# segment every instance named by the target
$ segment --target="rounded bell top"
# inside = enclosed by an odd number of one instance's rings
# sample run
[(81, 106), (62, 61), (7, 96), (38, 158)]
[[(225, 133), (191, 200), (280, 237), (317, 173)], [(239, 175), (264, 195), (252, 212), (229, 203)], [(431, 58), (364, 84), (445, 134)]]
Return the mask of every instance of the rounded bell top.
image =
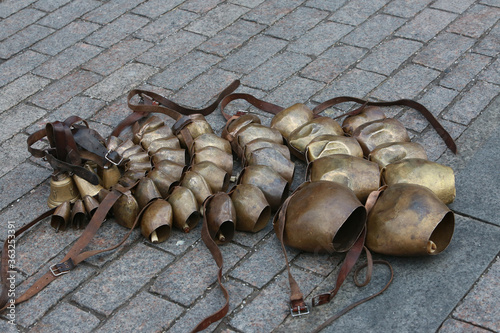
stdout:
[(306, 151), (305, 154), (307, 162), (311, 162), (321, 157), (338, 154), (350, 155), (357, 157), (363, 157), (363, 151), (357, 140), (351, 137), (327, 134), (315, 137), (306, 147)]
[(306, 147), (314, 138), (318, 136), (327, 134), (334, 135), (343, 135), (344, 133), (342, 129), (338, 123), (334, 120), (328, 117), (319, 117), (312, 120), (298, 128), (290, 134), (289, 138), (289, 142), (290, 146), (301, 154), (305, 152)]
[(312, 111), (305, 105), (301, 103), (298, 103), (284, 109), (278, 113), (272, 118), (271, 122), (270, 127), (274, 128), (280, 131), (283, 136), (288, 139), (290, 134), (295, 130), (313, 119), (314, 115)]
[(380, 167), (383, 168), (388, 165), (404, 159), (410, 158), (414, 158), (427, 159), (427, 155), (423, 146), (415, 142), (393, 142), (391, 143), (387, 143), (377, 146), (368, 156), (369, 160), (373, 161), (379, 164)]
[(410, 140), (407, 130), (401, 122), (393, 118), (385, 118), (387, 119), (378, 120), (364, 124), (356, 128), (356, 129), (353, 133), (353, 137), (357, 139), (361, 146), (365, 155), (368, 156), (370, 152), (380, 145), (393, 142), (409, 142)]
[(360, 126), (366, 123), (372, 122), (373, 121), (385, 119), (386, 117), (384, 113), (380, 107), (372, 106), (366, 106), (360, 114), (353, 116), (349, 116), (345, 118), (343, 122), (342, 127), (345, 133), (351, 136), (355, 130)]

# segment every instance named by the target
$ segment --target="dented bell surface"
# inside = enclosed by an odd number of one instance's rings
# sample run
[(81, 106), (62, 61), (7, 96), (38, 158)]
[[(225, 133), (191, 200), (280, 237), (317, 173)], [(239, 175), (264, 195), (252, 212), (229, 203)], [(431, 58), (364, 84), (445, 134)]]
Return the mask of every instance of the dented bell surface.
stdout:
[(120, 144), (116, 149), (115, 147), (115, 152), (119, 154), (119, 155), (123, 157), (123, 153), (129, 149), (136, 146), (133, 142), (132, 140), (128, 139)]
[(174, 136), (170, 137), (157, 139), (151, 142), (147, 149), (149, 155), (152, 155), (159, 151), (160, 149), (165, 148), (176, 149), (180, 149), (181, 147), (178, 139)]
[(185, 149), (177, 149), (165, 148), (161, 148), (152, 155), (152, 160), (154, 165), (161, 161), (166, 160), (171, 161), (175, 163), (184, 165), (186, 162), (186, 156)]
[(270, 127), (277, 129), (280, 131), (284, 138), (288, 140), (289, 137), (292, 132), (306, 123), (312, 120), (314, 116), (313, 112), (305, 105), (301, 103), (298, 103), (284, 109), (275, 115), (271, 121)]
[(178, 186), (173, 189), (167, 200), (171, 204), (173, 211), (173, 225), (177, 228), (183, 230), (184, 232), (188, 232), (196, 227), (200, 219), (201, 215), (199, 211), (199, 206), (193, 193), (187, 187)]
[(160, 192), (157, 188), (154, 182), (151, 178), (144, 177), (138, 183), (134, 190), (134, 196), (136, 199), (140, 209), (142, 209), (150, 202), (155, 199), (162, 197)]
[(174, 135), (170, 127), (166, 126), (163, 126), (155, 130), (144, 134), (141, 139), (140, 144), (143, 148), (147, 150), (153, 141), (164, 138), (173, 137)]
[(142, 147), (134, 144), (133, 146), (124, 151), (120, 154), (123, 159), (129, 159), (129, 157), (136, 154), (143, 153), (144, 151)]
[(214, 147), (219, 149), (229, 154), (233, 154), (232, 153), (230, 142), (212, 133), (205, 133), (194, 139), (193, 144), (191, 148), (191, 154), (199, 151), (207, 147)]
[(171, 185), (175, 183), (180, 179), (172, 177), (170, 174), (165, 174), (165, 173), (158, 169), (153, 169), (148, 173), (147, 178), (151, 179), (153, 182), (155, 186), (160, 193), (162, 198), (166, 198), (168, 196)]
[(207, 223), (209, 233), (212, 239), (218, 244), (224, 244), (230, 242), (234, 236), (235, 229), (237, 224), (236, 217), (236, 212), (232, 201), (228, 194), (220, 192), (208, 198), (205, 204), (205, 216)]
[(291, 184), (294, 176), (295, 170), (295, 164), (288, 159), (284, 156), (278, 151), (272, 148), (262, 148), (253, 151), (248, 158), (245, 163), (247, 166), (252, 165), (264, 165), (268, 166), (274, 170), (290, 184)]
[[(190, 122), (182, 128), (188, 129), (187, 130), (192, 139), (195, 139), (200, 136), (207, 133), (213, 133), (213, 130), (209, 123), (206, 121), (204, 116), (200, 114), (193, 114), (189, 116)], [(178, 132), (177, 137), (183, 147), (187, 147), (189, 149), (191, 148), (187, 146), (185, 140), (182, 134)]]
[(244, 148), (244, 155), (243, 153), (244, 160), (248, 159), (251, 153), (257, 149), (266, 148), (272, 148), (278, 151), (289, 160), (291, 160), (290, 152), (289, 148), (285, 145), (274, 142), (265, 138), (261, 138), (252, 141), (246, 144)]
[(241, 147), (243, 147), (250, 142), (256, 139), (266, 139), (274, 142), (279, 144), (283, 144), (283, 139), (281, 133), (276, 129), (271, 128), (260, 124), (252, 123), (241, 129), (237, 132), (236, 137), (237, 144)]
[(152, 117), (147, 118), (142, 124), (136, 123), (133, 128), (134, 136), (133, 140), (135, 144), (139, 144), (139, 143), (141, 139), (144, 135), (146, 133), (154, 131), (159, 128), (164, 127), (164, 123), (159, 117), (155, 116), (150, 116)]
[(145, 162), (150, 162), (151, 159), (149, 155), (146, 151), (142, 150), (141, 151), (132, 155), (127, 156), (128, 162), (134, 163)]
[(112, 208), (115, 219), (117, 223), (123, 226), (128, 228), (132, 228), (136, 218), (140, 211), (139, 206), (136, 200), (129, 190), (121, 195), (115, 203)]
[(101, 184), (103, 188), (108, 189), (112, 187), (113, 185), (117, 184), (121, 176), (121, 172), (120, 171), (116, 165), (108, 165), (110, 166), (98, 167), (98, 175), (101, 181)]
[(115, 136), (110, 136), (106, 145), (108, 150), (111, 151), (115, 151), (123, 142), (123, 140)]
[(65, 231), (69, 225), (71, 213), (71, 205), (69, 201), (65, 201), (58, 206), (57, 207), (51, 217), (51, 221), (50, 224), (56, 231)]
[(364, 202), (370, 193), (377, 190), (380, 185), (380, 172), (377, 164), (358, 157), (347, 155), (343, 155), (339, 154), (322, 157), (310, 163), (307, 170), (307, 179), (313, 181), (325, 180), (335, 182), (346, 186), (352, 190), (360, 201)]
[(67, 201), (73, 203), (80, 197), (78, 189), (72, 178), (66, 173), (59, 173), (52, 176), (50, 180), (50, 194), (48, 199), (47, 204), (50, 208), (54, 208)]
[(200, 207), (208, 196), (213, 195), (210, 188), (206, 181), (201, 175), (191, 170), (184, 173), (180, 182), (180, 185), (189, 189), (194, 195)]
[(245, 114), (241, 116), (228, 122), (225, 126), (222, 133), (222, 137), (230, 142), (232, 142), (236, 135), (240, 130), (248, 125), (253, 123), (257, 124), (261, 124), (261, 120), (257, 115), (251, 114)]
[(241, 173), (238, 182), (240, 184), (250, 184), (259, 188), (265, 196), (272, 210), (276, 210), (284, 201), (288, 195), (289, 187), (289, 183), (275, 171), (271, 167), (260, 165), (252, 165), (244, 168)]
[(183, 172), (184, 167), (183, 163), (182, 165), (168, 160), (163, 160), (159, 162), (154, 164), (154, 169), (157, 169), (174, 179), (178, 180), (180, 179)]
[(306, 146), (316, 137), (320, 135), (330, 134), (333, 135), (343, 135), (344, 133), (342, 129), (338, 123), (334, 120), (328, 117), (319, 117), (312, 120), (298, 128), (290, 134), (288, 142), (292, 148), (301, 154), (305, 153)]
[(140, 218), (141, 234), (153, 243), (163, 242), (169, 238), (172, 224), (172, 207), (168, 202), (162, 199), (157, 199), (147, 206), (142, 213)]
[(233, 188), (229, 194), (235, 208), (237, 220), (236, 229), (240, 231), (253, 232), (257, 232), (263, 229), (267, 224), (271, 216), (271, 208), (261, 190), (256, 186), (249, 184), (239, 184)]
[(433, 192), (423, 186), (411, 184), (395, 184), (387, 187), (381, 194), (368, 216), (366, 245), (370, 250), (383, 254), (401, 256), (434, 255), (443, 251), (450, 243), (454, 230), (454, 214), (439, 199)]
[(382, 169), (389, 164), (405, 159), (410, 158), (414, 158), (427, 159), (427, 155), (424, 148), (420, 144), (413, 142), (396, 142), (392, 143), (388, 143), (380, 145), (369, 154), (368, 158), (372, 161), (377, 163)]
[(212, 162), (208, 161), (204, 161), (197, 164), (191, 165), (190, 169), (200, 174), (206, 181), (210, 188), (213, 193), (224, 192), (228, 189), (231, 176), (224, 170), (220, 168)]
[(125, 168), (126, 172), (130, 171), (137, 172), (141, 172), (145, 173), (151, 169), (151, 164), (148, 160), (148, 162), (128, 162), (125, 164)]
[(383, 184), (391, 185), (401, 183), (418, 184), (426, 187), (433, 191), (442, 202), (446, 204), (452, 203), (456, 197), (455, 178), (453, 169), (447, 166), (442, 165), (438, 163), (422, 159), (412, 158), (403, 160), (387, 165), (382, 171), (381, 176)]
[(352, 136), (354, 131), (360, 126), (366, 123), (372, 122), (373, 121), (382, 120), (386, 118), (385, 114), (380, 107), (372, 106), (368, 106), (362, 109), (364, 110), (360, 114), (346, 117), (343, 122), (342, 127), (345, 133)]
[(196, 151), (192, 157), (192, 164), (196, 164), (200, 163), (204, 161), (209, 161), (216, 165), (225, 171), (229, 174), (231, 174), (233, 169), (233, 158), (232, 154), (226, 152), (219, 149), (215, 147), (206, 147), (197, 151)]
[(335, 135), (326, 134), (315, 137), (306, 147), (305, 156), (308, 163), (313, 161), (321, 157), (331, 155), (340, 154), (349, 155), (357, 157), (363, 157), (363, 152), (359, 144), (356, 139), (350, 137)]
[(276, 233), (279, 223), (278, 219), (285, 218), (284, 234), (283, 239), (285, 244), (294, 248), (310, 252), (319, 253), (345, 252), (349, 250), (362, 232), (366, 221), (366, 209), (351, 190), (343, 185), (327, 181), (305, 182), (298, 188), (281, 208), (279, 212), (275, 215), (274, 226)]
[(380, 145), (393, 142), (409, 142), (410, 140), (407, 130), (401, 122), (396, 119), (390, 118), (384, 119), (366, 123), (356, 128), (352, 136), (357, 139), (361, 146), (366, 157), (367, 155), (377, 147)]
[(125, 172), (122, 176), (119, 181), (119, 185), (120, 184), (125, 187), (131, 187), (139, 180), (145, 175), (145, 171), (135, 171), (132, 170)]

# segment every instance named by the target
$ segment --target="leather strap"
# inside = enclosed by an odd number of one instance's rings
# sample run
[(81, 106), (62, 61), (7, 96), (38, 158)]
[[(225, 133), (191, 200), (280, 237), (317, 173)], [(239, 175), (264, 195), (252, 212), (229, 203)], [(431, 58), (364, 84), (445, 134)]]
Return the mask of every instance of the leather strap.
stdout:
[[(123, 193), (129, 190), (129, 188), (125, 188), (118, 185), (110, 191), (110, 193), (105, 197), (92, 217), (89, 223), (79, 238), (74, 244), (60, 263), (51, 266), (49, 271), (36, 281), (25, 293), (15, 300), (15, 304), (21, 303), (33, 297), (42, 290), (59, 276), (68, 272), (74, 268), (81, 262), (88, 258), (97, 254), (115, 249), (120, 246), (126, 241), (138, 222), (138, 217), (135, 221), (134, 224), (130, 230), (118, 244), (105, 249), (82, 252), (83, 249), (88, 245), (95, 235), (105, 219), (106, 215), (113, 205)], [(9, 268), (7, 251), (8, 245), (8, 238), (4, 244), (4, 249), (2, 254), (1, 271), (1, 277), (2, 291), (0, 295), (0, 312), (5, 310), (10, 302), (7, 296), (8, 286), (7, 276)], [(53, 213), (55, 209), (51, 209), (38, 217), (14, 233), (16, 237), (32, 227)]]
[(274, 114), (278, 113), (284, 109), (283, 107), (270, 103), (259, 99), (250, 94), (239, 93), (235, 93), (227, 96), (223, 98), (220, 104), (220, 109), (222, 114), (228, 121), (231, 117), (230, 115), (224, 112), (224, 108), (232, 101), (242, 99), (247, 101), (247, 102), (263, 111)]
[(218, 283), (224, 295), (225, 299), (225, 303), (219, 310), (202, 320), (191, 332), (198, 332), (203, 330), (209, 326), (213, 323), (223, 318), (227, 313), (229, 309), (229, 295), (227, 289), (223, 286), (222, 281), (223, 262), (223, 258), (220, 249), (210, 235), (208, 227), (207, 217), (207, 207), (210, 201), (213, 196), (206, 198), (204, 205), (204, 209), (205, 213), (203, 219), (203, 223), (201, 233), (202, 239), (206, 246), (209, 250), (219, 269), (217, 275)]

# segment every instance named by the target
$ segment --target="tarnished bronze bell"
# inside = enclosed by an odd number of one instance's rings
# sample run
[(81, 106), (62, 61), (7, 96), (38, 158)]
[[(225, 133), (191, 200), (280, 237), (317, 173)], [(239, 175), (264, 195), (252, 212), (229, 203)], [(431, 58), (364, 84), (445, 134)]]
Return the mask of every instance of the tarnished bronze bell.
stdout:
[(136, 200), (129, 190), (128, 192), (123, 193), (120, 197), (115, 203), (112, 208), (115, 219), (117, 223), (125, 227), (131, 229), (140, 211), (139, 206)]
[(73, 175), (73, 179), (80, 194), (82, 198), (87, 195), (92, 196), (90, 197), (96, 196), (103, 187), (99, 184), (98, 185), (94, 185), (76, 175)]
[(180, 149), (181, 147), (178, 139), (174, 136), (171, 137), (163, 138), (152, 141), (147, 150), (150, 155), (152, 155), (159, 151), (160, 149), (165, 148), (176, 149)]
[(325, 180), (335, 182), (343, 185), (351, 189), (360, 201), (364, 202), (370, 193), (377, 190), (380, 186), (380, 171), (377, 164), (358, 157), (339, 154), (322, 157), (310, 163), (307, 170), (307, 179), (313, 181)]
[(382, 193), (368, 216), (366, 245), (370, 250), (383, 254), (401, 256), (434, 255), (443, 251), (450, 243), (454, 229), (454, 214), (439, 199), (433, 192), (423, 186), (411, 184), (395, 184), (387, 187)]
[(115, 151), (123, 142), (123, 140), (115, 136), (110, 136), (108, 140), (108, 142), (106, 146), (109, 151)]
[(97, 196), (97, 199), (99, 203), (103, 203), (102, 202), (105, 198), (110, 192), (108, 189), (104, 189), (104, 188), (100, 190)]
[(250, 154), (255, 150), (262, 148), (272, 148), (280, 152), (286, 158), (290, 160), (291, 159), (290, 152), (289, 148), (285, 145), (281, 144), (268, 140), (265, 138), (260, 138), (262, 139), (257, 139), (250, 142), (245, 145), (244, 150), (244, 156), (245, 160), (249, 158)]
[(150, 118), (146, 119), (144, 123), (140, 126), (137, 122), (133, 129), (134, 135), (134, 136), (133, 140), (135, 144), (139, 144), (139, 143), (142, 138), (144, 134), (155, 130), (159, 128), (164, 126), (164, 123), (159, 117), (155, 116), (151, 116)]
[(124, 151), (121, 155), (123, 159), (128, 159), (130, 156), (138, 154), (145, 152), (144, 151), (142, 147), (138, 145), (133, 145), (133, 146)]
[(256, 186), (249, 184), (239, 184), (231, 190), (230, 195), (232, 201), (235, 208), (237, 220), (236, 229), (240, 231), (257, 232), (263, 229), (267, 224), (271, 216), (271, 208), (261, 190)]
[(307, 145), (316, 137), (320, 135), (330, 134), (331, 135), (343, 135), (344, 133), (342, 129), (338, 123), (334, 120), (328, 117), (319, 117), (312, 120), (298, 128), (290, 134), (288, 142), (293, 149), (302, 154), (304, 153)]
[(312, 120), (314, 116), (313, 112), (305, 105), (301, 103), (297, 103), (281, 111), (275, 115), (271, 121), (270, 127), (277, 129), (280, 131), (284, 138), (288, 140), (289, 136), (292, 132), (306, 123)]
[(171, 204), (173, 211), (173, 225), (177, 228), (183, 230), (184, 232), (188, 232), (196, 227), (201, 217), (199, 210), (199, 206), (193, 193), (187, 188), (180, 186), (176, 186), (173, 190), (167, 200)]
[(178, 164), (174, 162), (167, 160), (163, 160), (159, 162), (154, 164), (154, 169), (157, 169), (174, 179), (178, 180), (180, 179), (184, 169), (184, 165)]
[(208, 161), (204, 161), (190, 166), (190, 169), (200, 174), (206, 181), (210, 188), (213, 193), (224, 192), (228, 189), (231, 176), (224, 170), (220, 168), (212, 162)]
[(345, 118), (343, 122), (342, 127), (345, 133), (352, 136), (355, 129), (362, 125), (373, 121), (385, 119), (386, 117), (384, 113), (380, 107), (372, 106), (366, 106), (360, 114), (353, 116), (349, 116)]
[(321, 135), (314, 138), (306, 147), (305, 156), (308, 163), (313, 161), (321, 157), (331, 155), (340, 154), (349, 155), (357, 157), (363, 157), (363, 152), (359, 144), (356, 139), (350, 137), (326, 134), (328, 135)]
[(61, 231), (65, 231), (69, 225), (71, 212), (71, 205), (69, 201), (65, 201), (58, 206), (57, 207), (52, 216), (51, 219), (50, 225), (57, 231), (55, 232)]
[(50, 183), (50, 194), (47, 203), (50, 208), (54, 208), (67, 201), (73, 203), (80, 197), (79, 192), (72, 178), (66, 173), (58, 173), (51, 176)]
[(272, 210), (276, 210), (281, 205), (288, 195), (289, 187), (289, 183), (275, 171), (271, 168), (267, 166), (257, 165), (252, 165), (244, 168), (241, 173), (238, 182), (242, 184), (250, 184), (258, 187), (264, 194)]
[(145, 171), (135, 171), (131, 170), (126, 172), (122, 176), (119, 181), (119, 185), (120, 184), (125, 187), (131, 187), (139, 180), (145, 175)]
[(141, 151), (135, 154), (128, 156), (128, 161), (133, 163), (144, 162), (150, 162), (150, 158), (151, 159), (149, 155), (146, 151), (142, 150)]
[(88, 195), (84, 195), (82, 200), (83, 200), (84, 205), (88, 215), (91, 218), (99, 207), (99, 202), (93, 197)]
[(199, 205), (201, 207), (206, 198), (212, 195), (211, 189), (205, 180), (201, 175), (191, 170), (184, 173), (180, 182), (180, 185), (189, 189), (194, 195)]
[(70, 220), (72, 225), (74, 229), (81, 229), (86, 225), (87, 219), (87, 215), (83, 201), (79, 199), (74, 204), (71, 210), (71, 216)]
[[(192, 139), (195, 139), (200, 136), (207, 133), (213, 133), (213, 130), (209, 123), (206, 121), (204, 116), (200, 114), (193, 114), (188, 117), (192, 119), (184, 128), (188, 131)], [(187, 146), (185, 140), (180, 132), (177, 136), (182, 146), (182, 147), (186, 147), (189, 149), (191, 148)]]
[(281, 133), (276, 129), (271, 128), (260, 124), (252, 123), (241, 129), (236, 135), (237, 137), (237, 142), (239, 146), (243, 147), (250, 142), (256, 139), (266, 139), (274, 142), (279, 144), (283, 144), (283, 139)]
[(154, 182), (151, 178), (144, 177), (138, 183), (134, 190), (134, 196), (136, 199), (140, 209), (142, 209), (150, 202), (155, 199), (162, 197)]
[(349, 250), (362, 232), (366, 219), (366, 209), (351, 190), (343, 185), (326, 181), (304, 182), (286, 201), (275, 216), (274, 227), (277, 233), (280, 218), (285, 220), (283, 239), (285, 244), (294, 248), (308, 252), (319, 253), (345, 252)]
[(199, 150), (192, 156), (192, 164), (196, 164), (200, 163), (204, 161), (209, 161), (213, 163), (231, 175), (233, 168), (233, 158), (232, 154), (226, 152), (219, 149), (215, 147), (206, 147)]
[(397, 142), (409, 142), (410, 140), (408, 133), (403, 124), (396, 119), (391, 118), (384, 119), (366, 123), (356, 128), (352, 136), (358, 140), (366, 156), (378, 146), (386, 143)]
[(247, 166), (254, 165), (264, 165), (268, 166), (274, 170), (290, 184), (291, 184), (294, 176), (295, 170), (295, 164), (284, 156), (278, 151), (272, 148), (262, 148), (253, 151), (245, 162)]
[(116, 152), (121, 156), (123, 157), (123, 153), (127, 150), (135, 146), (136, 146), (133, 142), (132, 140), (128, 139), (120, 144), (116, 149), (115, 147), (115, 152)]
[(97, 168), (99, 179), (100, 177), (102, 187), (108, 189), (112, 187), (114, 185), (118, 183), (118, 181), (121, 177), (121, 175), (120, 171), (116, 165), (105, 165), (107, 166)]
[(427, 159), (427, 155), (424, 148), (419, 144), (415, 142), (396, 142), (392, 143), (388, 143), (380, 145), (371, 152), (368, 157), (370, 161), (376, 162), (382, 169), (389, 164), (405, 159), (410, 158), (414, 158)]
[(208, 230), (211, 237), (217, 244), (224, 244), (230, 242), (234, 236), (235, 228), (237, 223), (236, 218), (236, 212), (232, 201), (228, 194), (220, 192), (208, 198), (205, 204), (205, 217), (207, 221)]
[(191, 148), (191, 155), (194, 153), (199, 151), (207, 147), (214, 147), (219, 149), (229, 154), (232, 154), (231, 145), (228, 141), (212, 133), (207, 133), (201, 135), (195, 139), (194, 138), (193, 144)]
[(176, 182), (180, 179), (176, 178), (175, 178), (168, 174), (166, 174), (158, 169), (154, 169), (148, 173), (147, 177), (151, 179), (160, 193), (162, 198), (166, 198), (168, 196), (171, 185)]
[(182, 164), (182, 165), (186, 164), (186, 154), (185, 149), (181, 149), (161, 148), (160, 150), (156, 151), (156, 153), (152, 155), (153, 164), (157, 164), (161, 161), (166, 160), (171, 161), (178, 164)]
[(416, 184), (424, 186), (432, 190), (443, 203), (448, 204), (453, 202), (456, 195), (455, 180), (453, 169), (435, 162), (430, 161), (423, 159), (412, 158), (402, 160), (388, 165), (382, 170), (381, 175), (383, 184), (391, 185), (401, 183)]
[(226, 124), (224, 128), (221, 137), (231, 142), (232, 142), (238, 132), (243, 128), (248, 125), (253, 123), (257, 124), (261, 124), (260, 118), (256, 115), (247, 113), (237, 118), (232, 120)]
[(141, 234), (153, 243), (163, 242), (169, 238), (171, 230), (173, 214), (171, 205), (166, 201), (162, 199), (157, 199), (148, 206), (142, 213), (140, 218)]
[(151, 164), (148, 160), (148, 162), (128, 162), (125, 164), (125, 168), (126, 172), (130, 171), (137, 172), (142, 172), (144, 173), (150, 170), (151, 168)]
[(146, 133), (143, 135), (141, 140), (140, 141), (141, 146), (146, 150), (149, 148), (152, 142), (158, 139), (164, 138), (173, 137), (174, 135), (170, 127), (166, 126), (163, 126), (153, 131)]

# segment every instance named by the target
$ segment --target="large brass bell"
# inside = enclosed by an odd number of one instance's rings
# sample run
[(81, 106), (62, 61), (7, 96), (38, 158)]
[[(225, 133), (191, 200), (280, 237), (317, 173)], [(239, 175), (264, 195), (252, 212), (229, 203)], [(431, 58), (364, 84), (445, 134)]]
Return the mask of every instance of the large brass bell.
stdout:
[(205, 204), (205, 217), (207, 221), (208, 230), (211, 237), (217, 244), (222, 244), (230, 242), (234, 236), (235, 229), (237, 221), (236, 220), (236, 212), (232, 201), (228, 194), (220, 192), (208, 198)]
[(170, 188), (173, 184), (179, 180), (179, 179), (173, 177), (169, 174), (165, 174), (165, 173), (158, 169), (153, 169), (148, 173), (147, 177), (151, 179), (153, 182), (155, 186), (160, 193), (161, 197), (165, 198), (169, 195)]
[(439, 199), (431, 190), (420, 185), (408, 184), (397, 184), (388, 186), (381, 194), (368, 216), (366, 245), (370, 250), (383, 254), (401, 256), (434, 255), (440, 253), (449, 245), (454, 231), (454, 214)]
[(164, 174), (168, 175), (172, 178), (178, 180), (180, 179), (184, 169), (184, 165), (178, 164), (174, 162), (167, 160), (163, 160), (156, 163), (154, 163), (154, 168), (159, 170), (163, 172)]
[(184, 165), (186, 162), (186, 156), (185, 149), (177, 149), (165, 148), (161, 148), (152, 155), (152, 158), (153, 164), (157, 164), (161, 161), (167, 160), (178, 164)]
[(146, 133), (154, 131), (159, 128), (164, 127), (164, 123), (159, 117), (155, 116), (150, 116), (152, 117), (147, 118), (142, 125), (139, 125), (139, 123), (135, 123), (133, 127), (134, 136), (133, 140), (135, 144), (139, 144), (140, 141), (144, 135)]
[(328, 117), (319, 117), (312, 120), (298, 128), (291, 133), (289, 137), (289, 141), (290, 146), (302, 155), (305, 151), (307, 145), (316, 137), (320, 135), (328, 134), (335, 135), (343, 135), (344, 133), (342, 129), (338, 123), (334, 120)]
[(366, 156), (378, 146), (386, 143), (397, 142), (409, 142), (410, 140), (407, 130), (401, 122), (393, 118), (384, 119), (366, 123), (356, 128), (356, 129), (353, 133), (353, 137), (357, 139), (361, 146)]
[(195, 152), (192, 158), (192, 164), (197, 164), (202, 162), (207, 161), (211, 162), (231, 175), (233, 168), (233, 157), (231, 153), (228, 153), (217, 148), (209, 146), (210, 147), (205, 147)]
[(271, 209), (262, 191), (256, 186), (249, 184), (239, 184), (231, 190), (230, 195), (232, 201), (235, 208), (237, 220), (236, 229), (240, 231), (253, 232), (257, 232), (263, 229), (267, 224), (271, 216)]
[(51, 176), (50, 183), (50, 194), (47, 203), (50, 208), (54, 208), (67, 201), (73, 203), (80, 197), (79, 192), (72, 178), (66, 173), (58, 173)]
[(225, 126), (222, 133), (221, 137), (227, 140), (231, 143), (235, 138), (238, 132), (243, 128), (248, 125), (253, 123), (258, 124), (262, 124), (260, 119), (257, 115), (249, 114), (245, 114), (241, 116), (228, 122)]
[(155, 130), (144, 134), (141, 139), (140, 143), (143, 148), (147, 150), (150, 146), (152, 142), (158, 139), (172, 137), (174, 136), (172, 131), (170, 127), (166, 126), (163, 126)]
[(341, 154), (349, 155), (359, 157), (363, 157), (363, 152), (357, 140), (351, 137), (327, 134), (315, 137), (306, 147), (305, 156), (308, 163), (313, 161), (321, 157), (330, 155)]
[(142, 209), (150, 202), (155, 199), (162, 197), (153, 180), (147, 177), (143, 177), (139, 182), (134, 191), (134, 196), (136, 199), (140, 209)]
[(339, 154), (322, 157), (310, 163), (307, 170), (307, 179), (313, 181), (325, 180), (334, 182), (345, 185), (353, 191), (361, 202), (364, 202), (370, 193), (378, 189), (380, 184), (380, 172), (377, 164), (358, 157), (347, 155), (343, 155)]
[(259, 188), (263, 193), (272, 210), (276, 210), (281, 205), (288, 195), (289, 187), (289, 183), (275, 171), (271, 167), (260, 165), (252, 165), (244, 168), (241, 173), (238, 182), (242, 184), (250, 184)]
[(405, 183), (422, 185), (432, 190), (443, 203), (448, 204), (453, 202), (456, 195), (455, 180), (453, 169), (435, 162), (429, 161), (424, 159), (412, 158), (403, 160), (387, 165), (382, 171), (381, 176), (383, 184), (391, 185), (401, 183)]
[(284, 138), (288, 140), (290, 134), (295, 130), (313, 119), (314, 114), (308, 107), (301, 103), (298, 103), (284, 109), (275, 115), (271, 121), (270, 127), (277, 129), (280, 131)]
[(286, 245), (305, 251), (319, 253), (345, 252), (350, 249), (361, 233), (364, 227), (366, 219), (366, 209), (351, 190), (343, 185), (326, 181), (304, 182), (286, 201), (275, 216), (273, 225), (278, 234), (279, 223), (285, 223), (283, 240)]
[(184, 173), (180, 182), (180, 185), (187, 188), (191, 190), (195, 197), (200, 207), (208, 196), (213, 195), (210, 188), (206, 181), (201, 175), (191, 170)]
[(237, 132), (237, 142), (240, 147), (243, 147), (250, 142), (256, 139), (266, 139), (274, 142), (279, 144), (283, 144), (283, 139), (281, 133), (276, 129), (271, 128), (260, 124), (251, 123)]
[(278, 151), (289, 160), (291, 159), (290, 152), (289, 148), (283, 144), (279, 144), (270, 140), (263, 138), (257, 139), (250, 142), (244, 147), (244, 158), (245, 160), (249, 158), (251, 153), (257, 149), (266, 148), (270, 148), (274, 149)]
[(153, 155), (161, 149), (164, 148), (176, 149), (180, 149), (181, 147), (178, 139), (174, 136), (170, 137), (157, 139), (151, 142), (151, 143), (147, 148), (148, 154)]
[(352, 136), (354, 131), (360, 126), (366, 123), (372, 122), (373, 121), (382, 120), (386, 118), (385, 114), (380, 107), (372, 106), (366, 106), (360, 114), (346, 117), (343, 122), (342, 127), (345, 133)]
[[(189, 136), (193, 139), (195, 139), (200, 136), (207, 133), (213, 133), (213, 130), (210, 125), (206, 120), (204, 116), (200, 114), (193, 114), (189, 116), (190, 120), (183, 128), (189, 132)], [(182, 134), (180, 131), (177, 135), (182, 147), (186, 147), (190, 150), (190, 147), (188, 147)], [(173, 126), (175, 127), (177, 123)]]
[(377, 162), (382, 169), (389, 164), (405, 159), (410, 158), (414, 158), (427, 159), (427, 155), (424, 148), (420, 144), (413, 142), (396, 142), (392, 143), (388, 143), (380, 145), (369, 154), (368, 158), (372, 161)]
[(193, 193), (187, 188), (180, 186), (176, 186), (173, 190), (167, 200), (171, 204), (173, 211), (173, 225), (177, 228), (183, 230), (184, 232), (188, 232), (196, 227), (201, 216), (199, 211), (199, 207), (195, 197)]
[(268, 166), (274, 170), (289, 183), (291, 184), (294, 176), (295, 170), (295, 164), (288, 159), (284, 156), (278, 151), (272, 148), (263, 148), (254, 150), (246, 160), (246, 165), (264, 165)]
[(139, 206), (136, 200), (129, 190), (121, 195), (115, 203), (112, 208), (115, 219), (117, 223), (127, 228), (132, 228), (136, 218), (140, 211)]
[(204, 148), (209, 147), (214, 147), (219, 149), (229, 154), (232, 154), (231, 145), (228, 141), (212, 133), (205, 133), (194, 139), (193, 144), (191, 148), (192, 153), (197, 152)]
[(145, 208), (141, 214), (140, 218), (141, 234), (153, 243), (163, 242), (168, 239), (170, 235), (173, 217), (171, 205), (166, 201), (162, 199), (156, 199)]
[(224, 170), (220, 168), (212, 162), (208, 161), (204, 161), (197, 164), (191, 165), (190, 169), (200, 174), (206, 181), (213, 193), (224, 192), (228, 189), (231, 176)]

